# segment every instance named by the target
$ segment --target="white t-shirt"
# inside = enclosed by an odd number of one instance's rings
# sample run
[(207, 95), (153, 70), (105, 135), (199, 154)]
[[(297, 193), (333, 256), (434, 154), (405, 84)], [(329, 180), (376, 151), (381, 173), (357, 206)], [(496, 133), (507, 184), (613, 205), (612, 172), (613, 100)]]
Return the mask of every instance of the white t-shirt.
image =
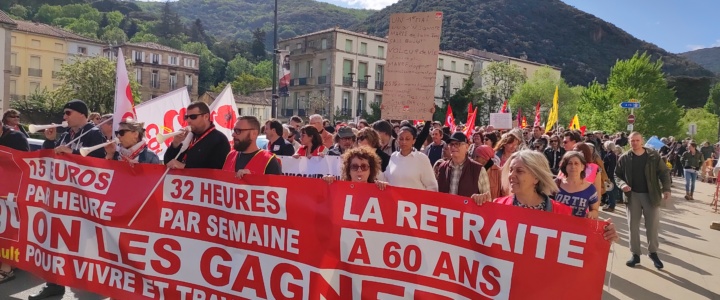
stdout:
[(389, 184), (393, 186), (417, 189), (421, 190), (438, 191), (438, 184), (431, 164), (429, 159), (424, 153), (413, 150), (408, 156), (402, 156), (399, 151), (392, 153), (389, 163), (384, 173), (385, 178)]

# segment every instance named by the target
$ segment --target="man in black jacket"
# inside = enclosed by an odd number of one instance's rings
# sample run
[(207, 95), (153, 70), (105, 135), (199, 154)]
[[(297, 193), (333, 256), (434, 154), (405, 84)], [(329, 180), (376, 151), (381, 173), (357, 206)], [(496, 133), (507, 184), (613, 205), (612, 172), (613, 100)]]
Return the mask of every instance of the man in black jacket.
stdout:
[[(88, 123), (88, 109), (86, 104), (82, 100), (75, 99), (70, 101), (63, 107), (64, 113), (63, 118), (68, 124), (68, 130), (58, 137), (56, 128), (46, 129), (44, 133), (47, 140), (43, 144), (43, 149), (54, 149), (55, 153), (80, 154), (80, 148), (95, 146), (106, 142), (105, 137), (93, 123)], [(99, 158), (104, 158), (106, 154), (104, 148), (100, 148), (88, 154), (88, 156)]]
[(2, 125), (0, 128), (0, 146), (5, 146), (16, 150), (25, 151), (29, 151), (29, 145), (27, 139), (23, 133), (17, 131), (13, 131), (9, 126)]
[[(43, 143), (43, 149), (54, 149), (57, 154), (63, 153), (68, 154), (80, 154), (80, 148), (95, 146), (106, 142), (105, 138), (98, 128), (92, 123), (88, 123), (88, 117), (89, 113), (87, 105), (82, 100), (74, 99), (65, 104), (63, 108), (64, 112), (63, 118), (68, 124), (68, 130), (58, 137), (56, 128), (46, 129), (44, 133), (47, 140)], [(29, 300), (36, 300), (48, 298), (53, 296), (64, 295), (66, 287), (52, 283), (47, 282), (40, 292), (28, 297)], [(106, 154), (104, 148), (100, 148), (88, 154), (88, 156), (99, 158), (104, 158)]]
[(222, 169), (226, 157), (230, 151), (230, 141), (224, 134), (217, 130), (214, 125), (210, 120), (210, 110), (207, 104), (203, 102), (193, 102), (187, 107), (187, 111), (184, 117), (191, 129), (193, 136), (185, 151), (181, 152), (182, 143), (189, 131), (174, 137), (171, 145), (167, 150), (164, 157), (164, 161), (167, 167), (175, 169), (196, 168)]
[(267, 139), (268, 139), (267, 150), (278, 156), (292, 156), (295, 152), (294, 146), (282, 137), (284, 129), (282, 125), (278, 120), (273, 119), (265, 122), (264, 131)]

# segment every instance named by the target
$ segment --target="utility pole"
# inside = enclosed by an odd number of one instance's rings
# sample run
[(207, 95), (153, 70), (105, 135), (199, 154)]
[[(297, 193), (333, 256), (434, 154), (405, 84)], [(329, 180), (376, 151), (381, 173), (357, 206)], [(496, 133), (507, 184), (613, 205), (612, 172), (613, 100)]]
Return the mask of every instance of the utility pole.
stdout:
[(279, 97), (277, 93), (278, 69), (278, 61), (277, 59), (278, 51), (277, 47), (278, 43), (278, 0), (275, 0), (274, 13), (274, 23), (273, 46), (273, 60), (272, 83), (272, 93), (271, 116), (273, 118), (277, 118), (277, 100)]

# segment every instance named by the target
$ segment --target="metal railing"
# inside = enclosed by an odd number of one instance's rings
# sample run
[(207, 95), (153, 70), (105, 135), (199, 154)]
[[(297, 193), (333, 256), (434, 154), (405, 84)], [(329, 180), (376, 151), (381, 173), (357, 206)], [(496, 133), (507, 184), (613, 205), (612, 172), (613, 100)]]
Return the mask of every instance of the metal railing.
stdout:
[(15, 75), (17, 76), (21, 75), (21, 67), (17, 66), (11, 66), (11, 75)]
[(29, 76), (38, 77), (42, 77), (42, 69), (40, 69), (28, 68), (28, 74)]
[(342, 85), (345, 86), (353, 86), (353, 77), (343, 77), (343, 80)]
[(375, 81), (375, 89), (378, 90), (383, 90), (384, 84), (384, 82), (382, 81)]
[(367, 80), (363, 80), (361, 79), (359, 80), (358, 81), (358, 87), (361, 88), (367, 89), (368, 85), (368, 81)]
[(317, 84), (326, 84), (327, 82), (327, 76), (319, 76), (317, 82)]
[(307, 78), (298, 78), (298, 85), (301, 86), (307, 85)]

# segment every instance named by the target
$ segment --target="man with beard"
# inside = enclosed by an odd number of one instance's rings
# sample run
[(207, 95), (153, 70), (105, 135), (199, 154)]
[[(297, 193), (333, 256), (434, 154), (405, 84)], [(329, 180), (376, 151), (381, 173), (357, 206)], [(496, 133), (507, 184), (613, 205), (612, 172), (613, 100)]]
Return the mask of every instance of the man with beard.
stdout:
[(272, 152), (258, 148), (256, 141), (260, 131), (260, 123), (256, 117), (252, 116), (241, 116), (238, 120), (233, 130), (233, 150), (227, 155), (222, 170), (236, 173), (236, 178), (241, 178), (247, 174), (263, 174), (282, 175), (281, 165), (279, 161)]
[(184, 117), (191, 129), (193, 136), (186, 150), (180, 154), (182, 143), (189, 132), (185, 132), (174, 137), (171, 145), (166, 152), (164, 158), (167, 167), (173, 169), (196, 168), (200, 168), (221, 169), (225, 158), (230, 150), (229, 142), (224, 134), (216, 129), (214, 125), (210, 120), (210, 110), (207, 104), (203, 102), (193, 102), (187, 107), (187, 111)]

